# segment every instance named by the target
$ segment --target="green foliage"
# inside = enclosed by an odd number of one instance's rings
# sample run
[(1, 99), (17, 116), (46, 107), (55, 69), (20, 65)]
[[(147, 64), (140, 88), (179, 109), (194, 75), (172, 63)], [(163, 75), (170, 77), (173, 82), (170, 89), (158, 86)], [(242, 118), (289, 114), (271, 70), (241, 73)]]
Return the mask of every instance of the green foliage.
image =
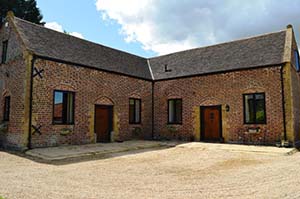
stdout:
[(136, 127), (132, 130), (132, 134), (134, 138), (140, 138), (142, 134), (142, 129), (140, 127)]
[(7, 133), (8, 131), (8, 123), (7, 122), (3, 122), (1, 123), (0, 124), (0, 133)]
[(64, 136), (68, 135), (72, 133), (72, 129), (67, 128), (63, 128), (60, 133), (60, 135)]
[(0, 199), (6, 199), (4, 197), (0, 196)]
[(166, 125), (168, 126), (166, 127), (169, 132), (172, 133), (176, 133), (177, 131), (177, 130), (174, 126), (170, 125)]
[(36, 0), (0, 0), (0, 24), (4, 20), (6, 16), (8, 11), (13, 11), (15, 15), (15, 16), (20, 18), (34, 23), (43, 25), (42, 19), (43, 17), (40, 10), (37, 6)]
[(262, 111), (258, 111), (256, 114), (256, 117), (257, 121), (264, 121), (265, 119), (265, 115), (263, 110), (260, 110)]

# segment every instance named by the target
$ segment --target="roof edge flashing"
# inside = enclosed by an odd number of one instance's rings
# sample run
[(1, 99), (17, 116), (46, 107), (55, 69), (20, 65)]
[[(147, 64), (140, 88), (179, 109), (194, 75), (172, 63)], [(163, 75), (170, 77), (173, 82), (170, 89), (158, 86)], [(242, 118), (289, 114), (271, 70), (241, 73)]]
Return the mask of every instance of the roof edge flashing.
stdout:
[(293, 33), (293, 29), (291, 25), (288, 25), (286, 30), (286, 34), (285, 43), (284, 49), (283, 62), (290, 62), (292, 57), (292, 47)]
[(150, 73), (152, 81), (153, 79), (154, 81), (154, 77), (153, 72), (151, 66), (150, 60), (148, 59), (147, 58), (147, 63)]

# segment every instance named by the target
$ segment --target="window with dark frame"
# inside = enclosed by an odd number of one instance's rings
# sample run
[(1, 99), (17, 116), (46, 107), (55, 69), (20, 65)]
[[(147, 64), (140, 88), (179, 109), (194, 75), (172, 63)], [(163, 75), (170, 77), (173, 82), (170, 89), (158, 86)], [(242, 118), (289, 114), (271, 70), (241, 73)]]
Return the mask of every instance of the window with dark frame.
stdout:
[(140, 124), (141, 122), (141, 99), (130, 98), (129, 101), (129, 123), (132, 124)]
[(295, 65), (297, 71), (299, 71), (300, 67), (299, 53), (298, 50), (294, 50), (295, 63), (296, 67)]
[(3, 40), (2, 47), (2, 57), (1, 62), (2, 64), (6, 62), (7, 58), (7, 54), (8, 44), (8, 40), (4, 41)]
[(3, 121), (9, 121), (10, 111), (10, 96), (6, 96), (8, 97), (5, 97), (4, 102), (4, 110), (3, 115), (4, 113), (3, 117)]
[(265, 93), (256, 93), (252, 94), (245, 94), (243, 95), (244, 105), (244, 123), (247, 124), (266, 124), (266, 117), (265, 98)]
[(182, 99), (169, 99), (168, 102), (168, 124), (181, 124), (182, 122)]
[(74, 124), (74, 108), (75, 108), (74, 104), (75, 98), (75, 94), (74, 92), (64, 91), (54, 91), (54, 96), (53, 115), (53, 123), (56, 124)]

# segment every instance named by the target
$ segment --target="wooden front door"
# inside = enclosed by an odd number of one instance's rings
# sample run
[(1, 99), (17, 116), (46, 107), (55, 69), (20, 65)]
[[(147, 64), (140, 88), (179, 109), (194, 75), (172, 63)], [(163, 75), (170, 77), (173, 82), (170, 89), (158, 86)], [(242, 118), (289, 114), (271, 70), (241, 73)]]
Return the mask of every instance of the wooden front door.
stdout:
[(221, 141), (222, 139), (222, 125), (221, 106), (202, 106), (204, 107), (200, 107), (201, 111), (201, 140), (206, 141)]
[(95, 128), (94, 126), (96, 137), (97, 135), (97, 142), (110, 142), (110, 136), (112, 129), (112, 106), (96, 105), (95, 110)]

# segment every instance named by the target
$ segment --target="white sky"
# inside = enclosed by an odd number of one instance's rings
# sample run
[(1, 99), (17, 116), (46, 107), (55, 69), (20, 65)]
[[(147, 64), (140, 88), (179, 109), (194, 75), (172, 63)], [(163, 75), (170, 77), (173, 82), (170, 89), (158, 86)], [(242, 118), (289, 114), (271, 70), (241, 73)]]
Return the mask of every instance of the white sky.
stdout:
[(137, 42), (141, 43), (144, 50), (151, 50), (159, 54), (164, 54), (195, 47), (204, 46), (269, 32), (281, 30), (285, 28), (287, 24), (293, 24), (295, 29), (298, 30), (300, 23), (300, 0), (96, 0), (96, 9), (101, 12), (102, 19), (107, 21), (111, 20), (115, 21), (121, 26), (120, 33), (123, 35), (126, 42)]

